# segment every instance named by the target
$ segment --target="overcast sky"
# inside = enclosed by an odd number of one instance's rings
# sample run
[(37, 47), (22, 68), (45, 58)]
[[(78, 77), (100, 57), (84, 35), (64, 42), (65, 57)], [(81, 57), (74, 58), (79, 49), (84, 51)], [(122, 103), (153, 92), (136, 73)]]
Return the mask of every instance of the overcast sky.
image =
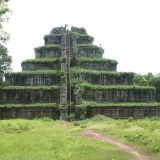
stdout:
[(10, 0), (9, 7), (12, 9), (13, 13), (10, 17), (9, 23), (5, 24), (5, 30), (10, 33), (11, 37), (10, 41), (6, 44), (9, 50), (9, 54), (13, 57), (13, 71), (21, 71), (21, 62), (26, 59), (32, 59), (35, 57), (33, 48), (36, 47), (44, 45), (43, 35), (49, 34), (52, 28), (62, 26), (66, 24), (72, 25), (78, 27), (84, 26), (88, 34), (94, 37), (94, 44), (102, 46), (105, 50), (103, 57), (117, 60), (119, 64), (118, 63), (117, 71), (130, 71), (143, 74), (150, 72), (157, 75), (160, 71), (160, 0)]

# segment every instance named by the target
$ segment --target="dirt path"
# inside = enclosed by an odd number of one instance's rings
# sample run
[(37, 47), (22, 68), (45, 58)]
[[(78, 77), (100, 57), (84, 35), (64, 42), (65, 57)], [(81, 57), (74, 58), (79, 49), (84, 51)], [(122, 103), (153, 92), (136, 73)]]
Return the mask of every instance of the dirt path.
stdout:
[(153, 157), (149, 157), (141, 154), (135, 149), (119, 141), (107, 136), (102, 136), (102, 134), (98, 132), (91, 130), (86, 130), (82, 132), (81, 131), (81, 135), (86, 137), (89, 138), (97, 140), (103, 142), (108, 142), (117, 146), (123, 150), (133, 154), (137, 156), (138, 160), (153, 160)]

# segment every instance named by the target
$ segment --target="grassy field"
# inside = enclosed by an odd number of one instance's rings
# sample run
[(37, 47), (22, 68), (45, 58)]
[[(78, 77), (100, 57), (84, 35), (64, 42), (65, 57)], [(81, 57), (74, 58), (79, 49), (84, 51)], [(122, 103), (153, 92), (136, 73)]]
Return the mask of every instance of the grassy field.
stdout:
[(126, 143), (132, 146), (140, 151), (141, 153), (155, 157), (154, 160), (156, 159), (160, 159), (160, 118), (156, 117), (152, 117), (151, 119), (145, 118), (146, 119), (135, 120), (132, 118), (130, 118), (126, 120), (115, 120), (99, 115), (90, 119), (79, 122), (78, 123), (79, 126), (86, 129), (91, 130), (97, 130), (105, 135), (107, 135)]
[(80, 132), (84, 130), (96, 130), (100, 131), (104, 135), (109, 135), (124, 142), (136, 147), (141, 151), (146, 154), (153, 155), (156, 157), (160, 157), (160, 122), (158, 118), (146, 119), (136, 121), (130, 117), (128, 120), (114, 120), (107, 118), (103, 116), (96, 116), (96, 117), (82, 121), (74, 122), (54, 121), (47, 118), (38, 119), (34, 120), (25, 120), (21, 119), (13, 120), (0, 120), (0, 160), (54, 160), (136, 160), (135, 156), (121, 150), (117, 147), (108, 143), (104, 142), (99, 142), (95, 140), (90, 140), (85, 138), (80, 135)]

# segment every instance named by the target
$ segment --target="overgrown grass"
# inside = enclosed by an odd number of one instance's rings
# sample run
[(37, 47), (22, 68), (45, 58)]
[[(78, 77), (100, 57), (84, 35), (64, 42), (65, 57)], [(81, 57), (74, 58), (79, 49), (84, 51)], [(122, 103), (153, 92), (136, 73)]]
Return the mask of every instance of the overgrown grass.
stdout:
[(98, 115), (94, 117), (93, 118), (78, 122), (80, 127), (87, 129), (96, 130), (101, 131), (104, 135), (108, 135), (115, 138), (120, 140), (132, 146), (133, 146), (145, 154), (147, 154), (157, 157), (153, 160), (160, 159), (160, 134), (159, 136), (160, 130), (160, 117), (152, 117), (151, 119), (147, 118), (138, 120), (135, 120), (131, 117), (126, 120), (116, 120), (100, 115)]
[(96, 140), (86, 139), (79, 135), (82, 130), (96, 130), (100, 132), (104, 135), (107, 135), (113, 137), (138, 149), (139, 151), (154, 157), (151, 158), (155, 160), (160, 159), (160, 117), (153, 117), (150, 119), (147, 118), (139, 120), (135, 120), (131, 117), (125, 120), (116, 120), (100, 115), (93, 117), (93, 118), (75, 122), (54, 121), (48, 117), (44, 117), (39, 119), (31, 120), (20, 119), (14, 120), (0, 120), (0, 159), (3, 160), (21, 159), (22, 160), (44, 160), (42, 159), (48, 160), (52, 159), (59, 160), (110, 160), (131, 160), (136, 159), (133, 155), (126, 152), (124, 152), (117, 147), (108, 143), (104, 142), (100, 142)]
[(69, 123), (61, 121), (53, 121), (45, 117), (37, 120), (6, 120), (0, 121), (0, 127), (1, 131), (0, 138), (1, 139), (0, 144), (0, 160), (11, 160), (13, 159), (28, 160), (77, 160), (129, 160), (127, 159), (133, 160), (137, 159), (133, 155), (128, 153), (121, 150), (117, 147), (113, 145), (107, 143), (101, 142), (94, 140), (90, 140), (82, 137), (79, 133), (82, 129), (78, 126), (74, 126)]

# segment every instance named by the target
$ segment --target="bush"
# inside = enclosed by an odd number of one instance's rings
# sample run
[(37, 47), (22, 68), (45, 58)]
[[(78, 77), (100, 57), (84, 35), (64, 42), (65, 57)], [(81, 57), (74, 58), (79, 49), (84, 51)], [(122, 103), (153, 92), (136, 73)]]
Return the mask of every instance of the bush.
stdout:
[(53, 121), (54, 120), (46, 116), (43, 117), (38, 119), (43, 122), (49, 121)]
[(160, 117), (156, 116), (152, 117), (149, 119), (152, 121), (156, 121), (160, 120)]
[(103, 115), (97, 114), (99, 115), (97, 115), (90, 119), (92, 121), (98, 122), (101, 121), (112, 121), (114, 120), (110, 118)]
[(128, 122), (134, 122), (135, 120), (133, 117), (129, 117), (128, 120)]

